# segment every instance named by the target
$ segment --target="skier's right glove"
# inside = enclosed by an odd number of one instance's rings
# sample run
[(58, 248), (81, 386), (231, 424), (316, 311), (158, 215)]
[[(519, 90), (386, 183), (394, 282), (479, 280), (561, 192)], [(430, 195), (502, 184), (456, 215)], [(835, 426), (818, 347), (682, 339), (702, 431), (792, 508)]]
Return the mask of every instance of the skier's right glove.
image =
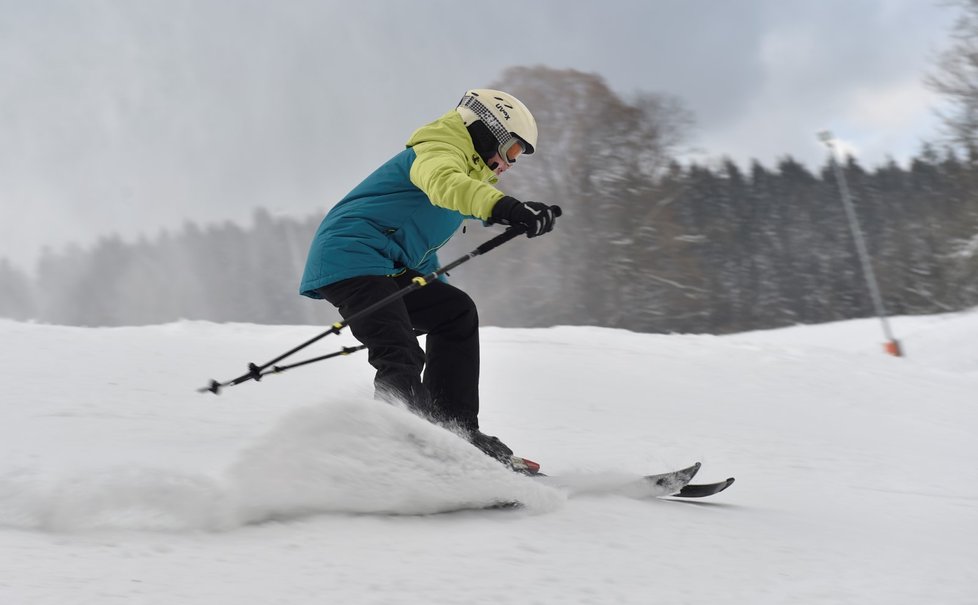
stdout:
[(522, 202), (510, 196), (504, 196), (495, 205), (492, 210), (489, 222), (507, 225), (517, 225), (525, 228), (527, 236), (531, 238), (549, 232), (553, 229), (556, 218), (562, 214), (560, 207), (555, 205), (549, 206), (543, 203), (530, 201)]

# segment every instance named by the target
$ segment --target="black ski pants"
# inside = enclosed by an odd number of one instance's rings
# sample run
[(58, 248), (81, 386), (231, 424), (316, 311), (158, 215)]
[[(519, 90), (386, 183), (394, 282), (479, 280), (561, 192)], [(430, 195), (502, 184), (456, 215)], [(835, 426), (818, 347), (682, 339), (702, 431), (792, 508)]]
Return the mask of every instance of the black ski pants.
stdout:
[[(349, 324), (352, 334), (368, 348), (368, 362), (376, 369), (375, 384), (377, 398), (385, 399), (399, 398), (415, 411), (437, 422), (456, 422), (465, 429), (478, 429), (479, 395), (479, 322), (475, 303), (466, 293), (444, 282), (436, 280)], [(350, 278), (318, 289), (318, 294), (338, 308), (344, 319), (409, 285), (420, 273), (408, 271), (398, 276), (366, 276)], [(426, 332), (426, 350), (421, 349), (414, 329)]]

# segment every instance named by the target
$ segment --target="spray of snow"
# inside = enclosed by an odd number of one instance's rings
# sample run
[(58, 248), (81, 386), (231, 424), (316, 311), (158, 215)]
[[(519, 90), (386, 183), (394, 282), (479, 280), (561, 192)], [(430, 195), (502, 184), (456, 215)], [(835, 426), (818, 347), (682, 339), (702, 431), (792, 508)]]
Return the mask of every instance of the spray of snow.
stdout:
[(404, 409), (371, 400), (346, 399), (294, 411), (252, 446), (242, 451), (222, 478), (152, 467), (118, 466), (87, 470), (67, 476), (47, 477), (21, 468), (0, 478), (0, 526), (64, 532), (109, 529), (162, 531), (223, 530), (271, 520), (287, 520), (328, 513), (419, 515), (483, 508), (496, 504), (518, 502), (531, 513), (558, 509), (565, 497), (563, 493), (505, 469), (450, 431), (423, 420)]
[(434, 425), (398, 407), (370, 400), (353, 400), (300, 410), (291, 415), (254, 447), (245, 452), (229, 472), (243, 523), (326, 512), (397, 514), (427, 514), (489, 506), (498, 503), (519, 502), (532, 511), (551, 510), (560, 505), (563, 496), (555, 490), (536, 484), (532, 479), (511, 472), (446, 429)]

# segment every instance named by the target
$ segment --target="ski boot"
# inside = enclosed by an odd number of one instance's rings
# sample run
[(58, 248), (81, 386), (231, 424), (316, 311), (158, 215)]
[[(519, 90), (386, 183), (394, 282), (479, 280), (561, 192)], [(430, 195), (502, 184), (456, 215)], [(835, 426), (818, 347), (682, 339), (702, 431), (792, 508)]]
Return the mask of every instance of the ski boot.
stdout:
[(468, 439), (470, 443), (487, 455), (497, 460), (506, 465), (510, 466), (510, 461), (513, 456), (513, 451), (495, 436), (486, 435), (477, 429), (468, 432)]
[(497, 460), (508, 468), (520, 474), (531, 475), (539, 474), (540, 464), (515, 455), (512, 450), (496, 437), (485, 434), (478, 430), (474, 430), (469, 433), (469, 441), (487, 455)]

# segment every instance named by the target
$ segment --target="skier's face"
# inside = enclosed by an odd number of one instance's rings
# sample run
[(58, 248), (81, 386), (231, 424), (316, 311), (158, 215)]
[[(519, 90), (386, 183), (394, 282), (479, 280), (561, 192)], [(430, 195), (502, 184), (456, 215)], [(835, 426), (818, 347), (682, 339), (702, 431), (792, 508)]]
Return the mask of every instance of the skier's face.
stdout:
[(487, 163), (487, 165), (493, 168), (493, 171), (497, 176), (500, 175), (511, 167), (511, 165), (504, 161), (500, 155), (497, 153), (491, 157)]

